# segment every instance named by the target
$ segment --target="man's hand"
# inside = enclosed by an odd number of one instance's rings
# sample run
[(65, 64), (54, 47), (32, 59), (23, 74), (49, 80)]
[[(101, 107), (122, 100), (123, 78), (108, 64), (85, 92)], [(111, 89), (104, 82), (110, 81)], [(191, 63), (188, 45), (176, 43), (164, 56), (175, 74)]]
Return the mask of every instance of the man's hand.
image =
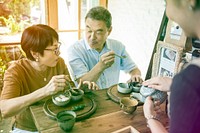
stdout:
[(127, 81), (128, 83), (135, 82), (142, 83), (143, 81), (143, 80), (140, 75), (132, 75), (130, 79)]
[(87, 85), (87, 89), (92, 90), (99, 90), (99, 89), (98, 85), (94, 82), (86, 81), (82, 81), (80, 78), (79, 83), (77, 88), (79, 89), (83, 87), (85, 85)]
[(110, 65), (111, 67), (114, 62), (115, 56), (115, 55), (114, 51), (110, 51), (102, 55), (99, 62), (100, 62), (103, 69), (106, 69), (110, 67)]

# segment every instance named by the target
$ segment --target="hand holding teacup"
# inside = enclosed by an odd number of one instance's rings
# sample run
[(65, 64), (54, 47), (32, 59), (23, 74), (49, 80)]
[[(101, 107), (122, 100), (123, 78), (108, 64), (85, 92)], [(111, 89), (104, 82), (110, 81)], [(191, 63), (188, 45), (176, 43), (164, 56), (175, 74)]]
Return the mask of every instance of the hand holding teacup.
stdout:
[(99, 90), (99, 89), (98, 85), (94, 82), (86, 81), (82, 81), (80, 78), (79, 83), (77, 89), (81, 89), (85, 92), (87, 92), (85, 93), (89, 92), (93, 90)]

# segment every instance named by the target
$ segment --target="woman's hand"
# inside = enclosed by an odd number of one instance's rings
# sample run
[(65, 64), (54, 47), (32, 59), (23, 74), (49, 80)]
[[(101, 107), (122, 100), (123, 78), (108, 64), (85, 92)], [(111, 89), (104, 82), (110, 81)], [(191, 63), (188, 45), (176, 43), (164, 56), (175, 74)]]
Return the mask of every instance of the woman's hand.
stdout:
[(147, 118), (152, 115), (153, 115), (157, 114), (154, 112), (154, 104), (152, 98), (149, 96), (148, 96), (145, 101), (143, 107), (144, 114), (145, 118)]
[(45, 89), (45, 93), (49, 95), (55, 94), (56, 93), (60, 91), (63, 91), (64, 90), (66, 86), (66, 82), (70, 82), (71, 80), (70, 81), (70, 76), (68, 75), (55, 75), (57, 76), (53, 76), (51, 80), (50, 79), (49, 83), (44, 87), (48, 89)]
[(143, 104), (143, 109), (145, 118), (149, 118), (151, 116), (156, 116), (157, 114), (162, 112), (160, 106), (160, 102), (158, 101), (153, 101), (153, 99), (149, 96), (148, 96), (145, 101), (144, 106)]
[(153, 78), (152, 78), (143, 82), (142, 84), (145, 86), (156, 89), (162, 91), (169, 92), (170, 91), (170, 87), (172, 82), (172, 78), (166, 77), (155, 77)]

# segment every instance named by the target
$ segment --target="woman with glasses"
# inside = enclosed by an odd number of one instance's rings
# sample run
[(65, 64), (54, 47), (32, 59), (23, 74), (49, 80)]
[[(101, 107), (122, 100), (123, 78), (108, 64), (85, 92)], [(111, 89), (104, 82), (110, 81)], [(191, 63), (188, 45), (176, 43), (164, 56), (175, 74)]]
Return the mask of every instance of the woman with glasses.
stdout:
[[(37, 129), (32, 118), (29, 108), (29, 106), (39, 101), (48, 96), (55, 94), (60, 91), (63, 91), (66, 87), (66, 83), (69, 82), (73, 85), (71, 81), (67, 67), (63, 59), (59, 57), (60, 51), (59, 53), (60, 43), (58, 42), (59, 38), (56, 31), (50, 27), (46, 25), (38, 24), (39, 25), (34, 25), (24, 30), (21, 40), (21, 46), (26, 55), (26, 57), (11, 64), (11, 65), (7, 70), (4, 76), (4, 83), (2, 92), (1, 97), (0, 106), (1, 114), (3, 118), (14, 116), (13, 133), (24, 132), (37, 132)], [(95, 83), (86, 82), (92, 87), (97, 87)]]

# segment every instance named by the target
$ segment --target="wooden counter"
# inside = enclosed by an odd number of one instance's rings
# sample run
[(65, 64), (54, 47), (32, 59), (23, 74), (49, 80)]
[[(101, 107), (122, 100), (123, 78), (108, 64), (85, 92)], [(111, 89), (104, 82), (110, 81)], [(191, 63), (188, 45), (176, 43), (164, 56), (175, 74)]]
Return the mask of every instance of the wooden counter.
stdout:
[[(138, 106), (136, 111), (132, 114), (126, 114), (120, 110), (119, 104), (114, 102), (108, 97), (107, 93), (107, 89), (104, 90), (94, 91), (91, 93), (85, 94), (90, 97), (94, 98), (97, 104), (97, 109), (95, 113), (93, 114), (88, 118), (84, 120), (79, 121), (75, 123), (74, 127), (71, 132), (74, 133), (87, 133), (89, 132), (94, 133), (92, 132), (99, 133), (107, 133), (115, 131), (127, 126), (131, 126), (135, 128), (137, 130), (142, 133), (149, 133), (150, 131), (148, 127), (147, 129), (146, 122), (146, 121), (143, 114), (143, 110), (142, 106)], [(44, 133), (65, 133), (58, 126), (56, 121), (51, 119), (44, 113), (43, 108), (43, 104), (39, 104), (30, 107), (31, 112), (37, 128), (39, 132)]]

